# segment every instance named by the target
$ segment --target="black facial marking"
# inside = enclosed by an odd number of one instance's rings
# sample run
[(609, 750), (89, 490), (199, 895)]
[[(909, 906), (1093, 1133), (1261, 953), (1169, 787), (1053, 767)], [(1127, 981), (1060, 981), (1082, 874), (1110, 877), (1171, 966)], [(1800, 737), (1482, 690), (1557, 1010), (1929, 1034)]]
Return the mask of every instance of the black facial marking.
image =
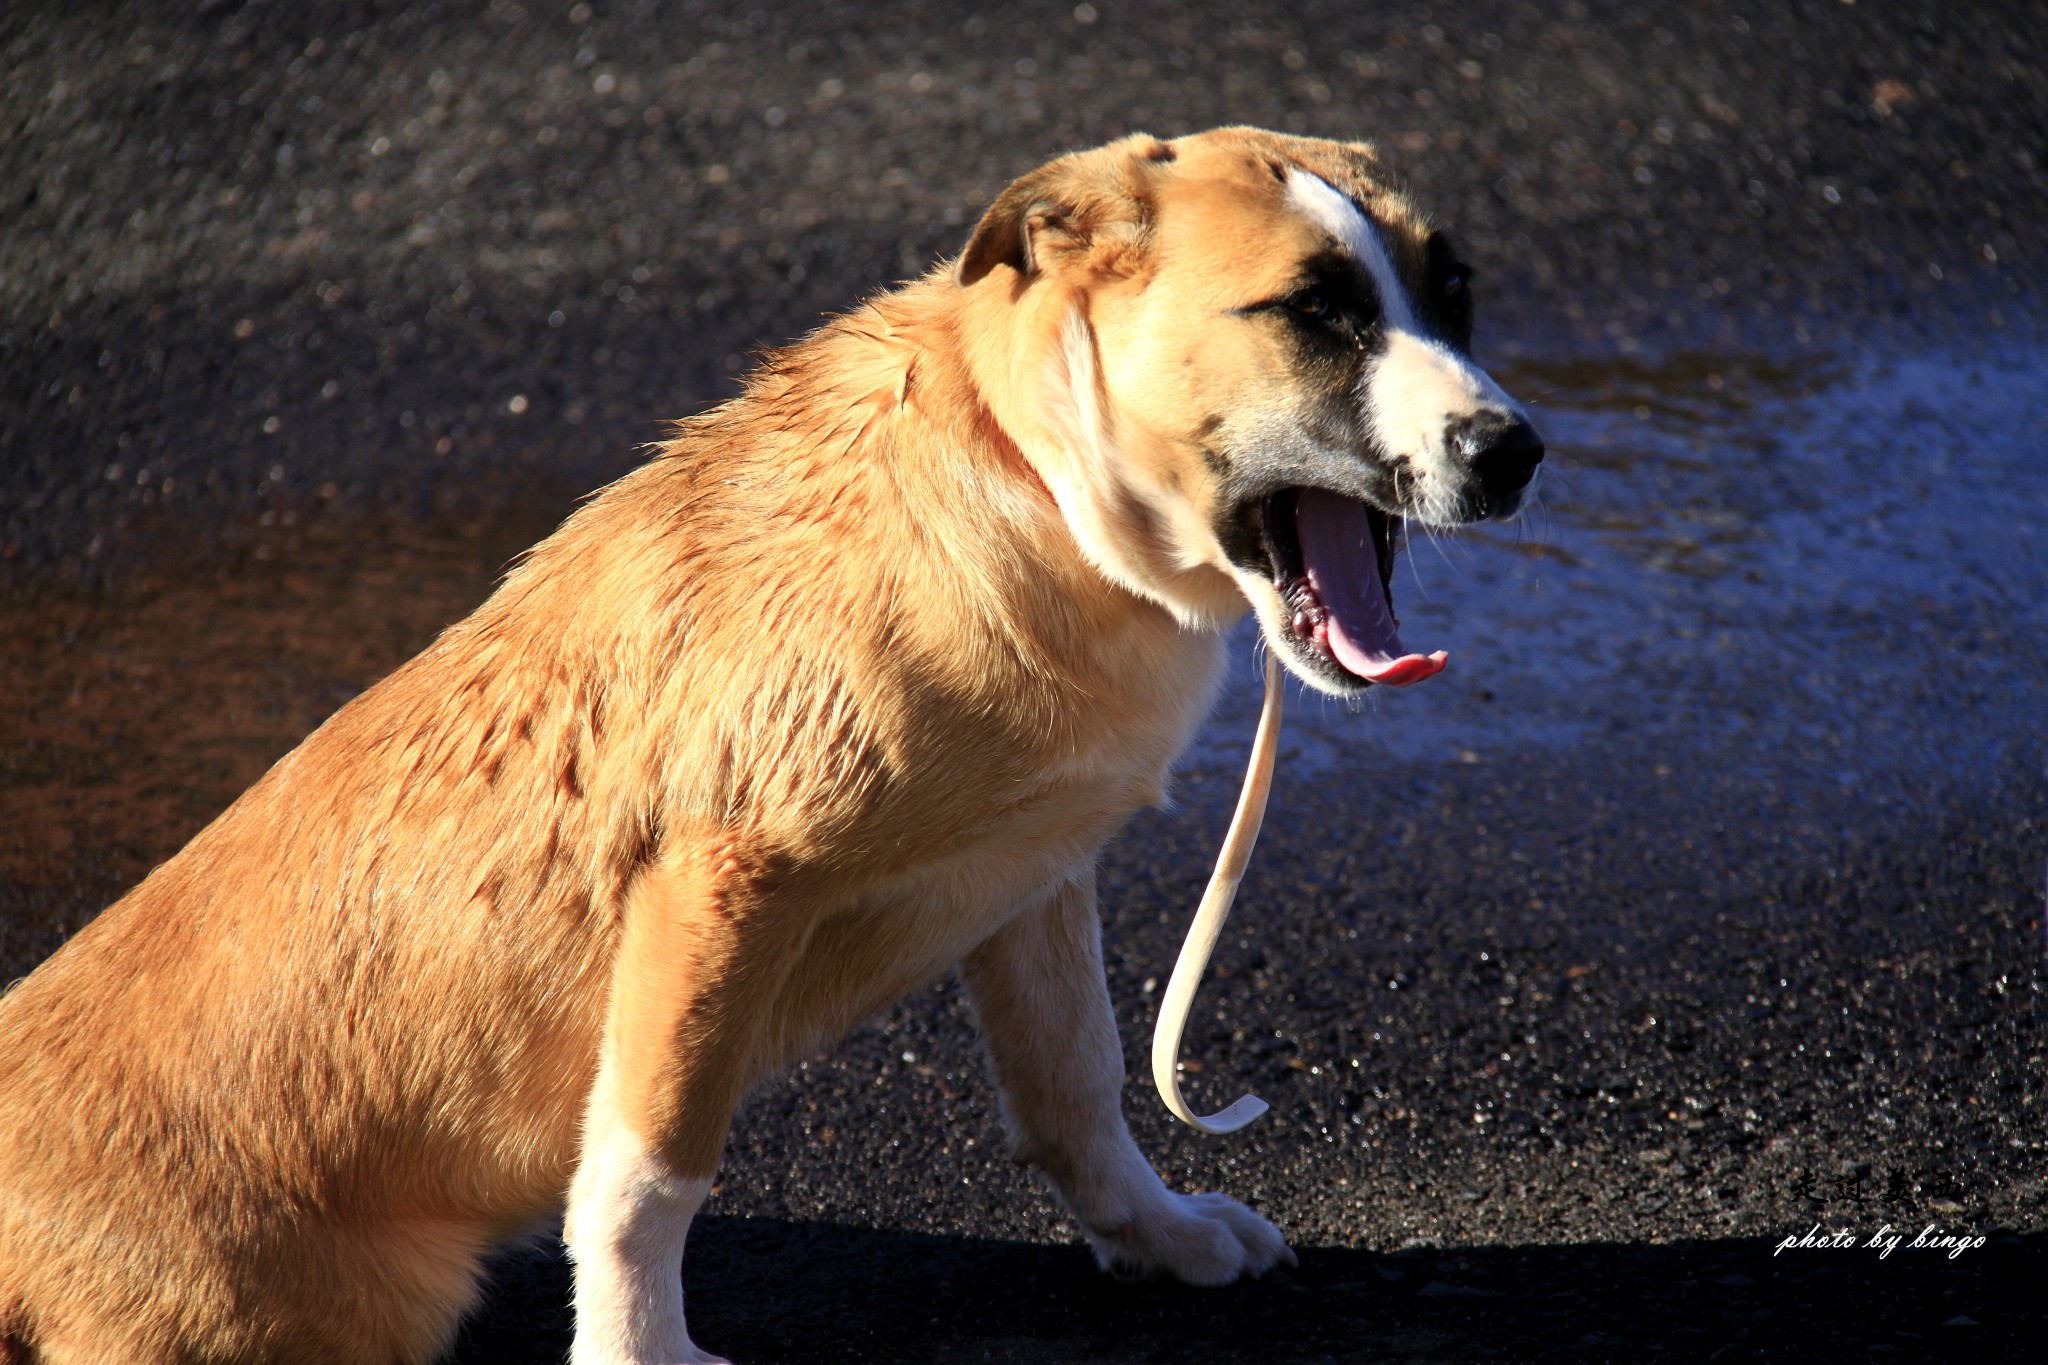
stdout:
[(1426, 242), (1424, 279), (1414, 301), (1426, 324), (1462, 350), (1469, 349), (1473, 332), (1472, 267), (1460, 261), (1454, 248), (1442, 233), (1433, 233)]
[(1263, 532), (1261, 500), (1256, 498), (1231, 499), (1224, 504), (1225, 510), (1213, 527), (1220, 545), (1229, 561), (1243, 571), (1253, 574), (1264, 574), (1267, 561)]
[(1328, 299), (1320, 289), (1311, 286), (1296, 292), (1285, 301), (1287, 307), (1302, 316), (1315, 319), (1322, 319), (1331, 315), (1332, 307)]
[[(1362, 500), (1381, 515), (1397, 517), (1408, 511), (1401, 467), (1378, 449), (1358, 410), (1359, 384), (1384, 346), (1382, 301), (1369, 270), (1334, 242), (1301, 262), (1289, 281), (1261, 300), (1233, 310), (1240, 318), (1275, 329), (1293, 350), (1292, 405), (1288, 421), (1268, 428), (1228, 426), (1204, 433), (1199, 445), (1218, 482), (1214, 530), (1227, 557), (1242, 572), (1270, 576), (1289, 542), (1285, 529), (1268, 524), (1292, 489), (1312, 486)], [(1422, 281), (1403, 271), (1403, 293), (1412, 295), (1425, 329), (1462, 348), (1469, 341), (1470, 313), (1465, 283), (1470, 274), (1439, 234), (1425, 243)]]
[(1365, 349), (1375, 338), (1381, 315), (1381, 303), (1371, 281), (1346, 255), (1333, 250), (1305, 260), (1294, 281), (1274, 296), (1236, 310), (1242, 315), (1270, 315), (1284, 321), (1312, 354), (1318, 349), (1331, 352), (1355, 352)]

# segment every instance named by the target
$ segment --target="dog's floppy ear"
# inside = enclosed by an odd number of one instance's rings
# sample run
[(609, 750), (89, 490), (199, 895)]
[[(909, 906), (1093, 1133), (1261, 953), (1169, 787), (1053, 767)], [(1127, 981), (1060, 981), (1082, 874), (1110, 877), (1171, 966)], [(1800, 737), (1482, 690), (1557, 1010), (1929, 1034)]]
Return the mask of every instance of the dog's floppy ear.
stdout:
[(982, 218), (957, 263), (956, 277), (961, 286), (971, 286), (999, 265), (1008, 265), (1020, 276), (1030, 276), (1038, 268), (1033, 238), (1065, 229), (1072, 219), (1071, 206), (1062, 206), (1057, 183), (1066, 178), (1068, 158), (1046, 166), (1012, 183), (1003, 191)]
[(969, 287), (1003, 264), (1027, 278), (1043, 270), (1058, 256), (1086, 251), (1104, 267), (1115, 271), (1126, 252), (1141, 245), (1151, 212), (1139, 165), (1172, 160), (1172, 151), (1155, 139), (1137, 138), (1098, 151), (1061, 157), (1011, 184), (999, 196), (981, 220), (956, 265), (956, 280)]

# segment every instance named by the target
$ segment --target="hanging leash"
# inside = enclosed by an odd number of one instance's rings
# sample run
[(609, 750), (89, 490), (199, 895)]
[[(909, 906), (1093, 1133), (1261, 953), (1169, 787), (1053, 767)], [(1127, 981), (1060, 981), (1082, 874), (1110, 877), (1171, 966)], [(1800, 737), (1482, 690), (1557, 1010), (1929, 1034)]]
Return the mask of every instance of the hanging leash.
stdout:
[(1202, 976), (1227, 917), (1260, 830), (1270, 789), (1282, 710), (1282, 670), (1276, 657), (1270, 651), (1266, 660), (1264, 701), (1244, 785), (1215, 866), (1167, 985), (1155, 1031), (1152, 1055), (1154, 1082), (1167, 1108), (1185, 1123), (1205, 1133), (1224, 1134), (1243, 1128), (1269, 1110), (1266, 1102), (1248, 1093), (1217, 1113), (1204, 1117), (1192, 1112), (1179, 1090), (1178, 1053), (1183, 1030)]

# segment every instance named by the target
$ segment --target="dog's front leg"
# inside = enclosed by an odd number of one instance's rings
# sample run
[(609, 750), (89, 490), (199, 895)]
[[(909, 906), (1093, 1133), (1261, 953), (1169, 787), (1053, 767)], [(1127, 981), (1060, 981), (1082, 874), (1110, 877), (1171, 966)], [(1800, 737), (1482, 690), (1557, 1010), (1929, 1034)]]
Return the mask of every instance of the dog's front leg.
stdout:
[(1092, 866), (1038, 907), (1020, 914), (971, 954), (962, 966), (1003, 1096), (1016, 1157), (1042, 1171), (1077, 1218), (1104, 1268), (1129, 1276), (1167, 1274), (1195, 1284), (1220, 1285), (1295, 1260), (1278, 1229), (1258, 1214), (1221, 1194), (1178, 1195), (1168, 1190), (1130, 1137), (1119, 1103), (1125, 1072), (1101, 957)]
[(641, 874), (626, 898), (599, 1070), (588, 1104), (581, 1157), (568, 1200), (564, 1234), (575, 1266), (576, 1324), (571, 1365), (723, 1365), (692, 1342), (685, 1325), (681, 1265), (686, 1234), (711, 1185), (735, 1104), (768, 1059), (772, 1007), (789, 963), (800, 954), (804, 917), (775, 902), (735, 857), (699, 850), (664, 859)]

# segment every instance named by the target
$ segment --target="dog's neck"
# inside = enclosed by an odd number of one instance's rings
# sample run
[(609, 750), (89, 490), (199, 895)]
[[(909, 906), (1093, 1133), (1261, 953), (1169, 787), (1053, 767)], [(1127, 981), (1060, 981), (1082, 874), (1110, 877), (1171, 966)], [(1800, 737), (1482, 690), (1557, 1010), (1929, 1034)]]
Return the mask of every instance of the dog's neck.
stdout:
[(1056, 280), (1039, 280), (1020, 290), (1014, 272), (1004, 267), (966, 290), (937, 276), (916, 288), (931, 292), (933, 306), (949, 315), (955, 344), (979, 401), (1054, 498), (1075, 544), (1105, 578), (1170, 612), (1184, 627), (1218, 630), (1239, 619), (1247, 607), (1208, 529), (1181, 499), (1166, 497), (1146, 473), (1169, 462), (1147, 458), (1147, 446), (1170, 439), (1120, 420), (1101, 377), (1085, 290)]

